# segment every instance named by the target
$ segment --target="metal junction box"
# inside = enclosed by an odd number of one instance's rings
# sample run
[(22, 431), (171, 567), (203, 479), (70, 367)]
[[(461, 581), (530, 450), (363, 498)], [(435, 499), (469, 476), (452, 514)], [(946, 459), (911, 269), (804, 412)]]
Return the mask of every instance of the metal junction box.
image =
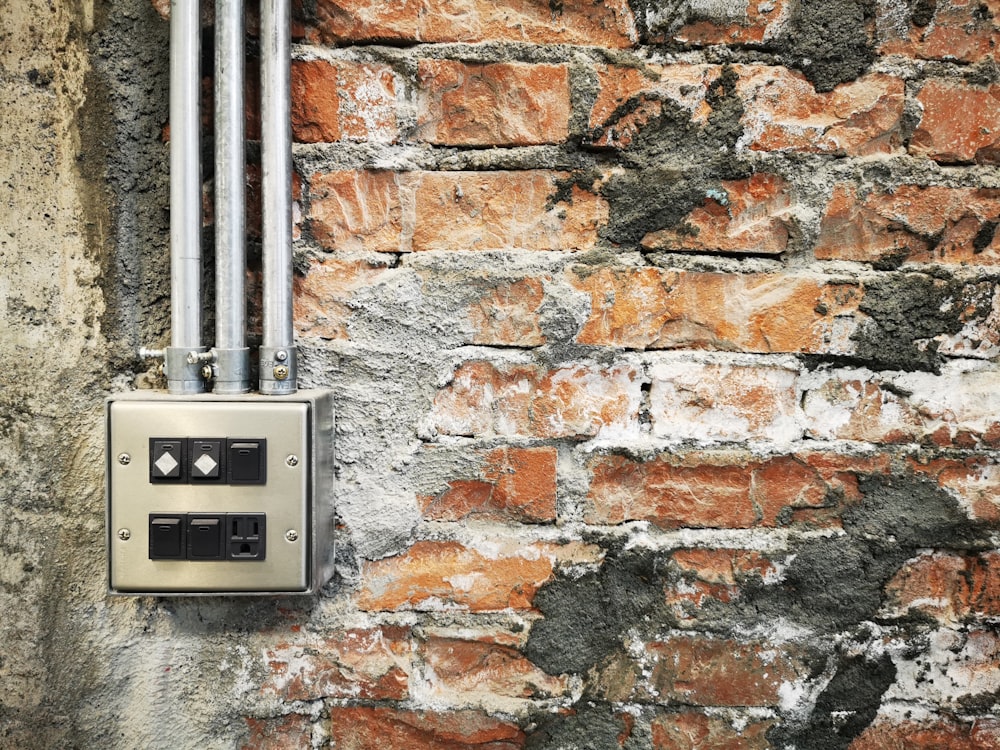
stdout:
[(106, 413), (108, 583), (112, 594), (131, 595), (305, 594), (316, 591), (332, 574), (333, 553), (332, 530), (333, 423), (331, 396), (328, 391), (302, 391), (290, 396), (175, 396), (164, 394), (130, 393), (108, 399)]

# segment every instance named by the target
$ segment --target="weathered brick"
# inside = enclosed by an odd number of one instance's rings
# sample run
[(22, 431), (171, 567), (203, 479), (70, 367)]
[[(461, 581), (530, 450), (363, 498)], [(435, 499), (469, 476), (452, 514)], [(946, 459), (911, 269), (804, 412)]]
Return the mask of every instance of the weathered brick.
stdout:
[(886, 692), (883, 699), (888, 702), (903, 701), (937, 706), (945, 710), (966, 712), (978, 705), (992, 706), (1000, 686), (1000, 638), (991, 624), (979, 629), (954, 629), (942, 628), (930, 632), (921, 644), (921, 648), (905, 662), (897, 664), (897, 679)]
[(408, 697), (413, 647), (409, 627), (382, 626), (367, 630), (355, 629), (322, 636), (311, 635), (297, 638), (292, 642), (279, 645), (266, 651), (265, 660), (270, 673), (262, 688), (263, 692), (273, 694), (285, 701), (309, 701), (325, 698), (357, 698), (369, 700), (402, 700)]
[(317, 0), (315, 26), (307, 30), (307, 39), (324, 43), (354, 41), (424, 42), (428, 43), (459, 42), (472, 43), (498, 41), (525, 42), (540, 44), (573, 44), (617, 48), (630, 47), (636, 36), (634, 20), (626, 0), (592, 3), (585, 0), (567, 0), (556, 7), (538, 0), (514, 0), (500, 4), (484, 0), (470, 0), (458, 6), (445, 0), (402, 0), (398, 2), (373, 4), (351, 0)]
[(547, 340), (541, 328), (541, 310), (545, 297), (545, 283), (546, 277), (501, 282), (489, 287), (477, 300), (468, 306), (467, 317), (473, 332), (469, 343), (481, 345), (530, 347), (544, 345)]
[[(941, 487), (956, 495), (971, 517), (993, 526), (1000, 526), (1000, 465), (985, 456), (977, 455), (961, 459), (948, 458), (922, 459), (911, 459), (910, 464), (914, 471), (933, 477)], [(991, 440), (984, 436), (984, 441), (993, 444)]]
[(466, 750), (516, 750), (524, 746), (525, 735), (517, 725), (477, 711), (412, 711), (381, 707), (332, 707), (330, 711), (331, 735), (338, 750)]
[(587, 463), (592, 479), (585, 506), (585, 521), (597, 524), (614, 524), (635, 520), (647, 521), (661, 528), (743, 528), (799, 523), (822, 526), (838, 523), (838, 517), (844, 506), (860, 499), (857, 481), (858, 474), (887, 471), (888, 459), (882, 456), (862, 457), (814, 452), (760, 459), (741, 451), (697, 451), (683, 454), (667, 453), (647, 461), (632, 460), (619, 455), (597, 455)]
[(448, 480), (446, 489), (435, 495), (418, 496), (424, 517), (432, 520), (455, 521), (470, 517), (481, 519), (541, 523), (554, 521), (556, 512), (556, 465), (558, 454), (556, 448), (522, 448), (504, 447), (483, 452), (483, 465), (475, 477)]
[(250, 735), (247, 743), (242, 746), (242, 750), (309, 750), (313, 747), (312, 740), (312, 722), (308, 716), (297, 714), (266, 719), (250, 718), (246, 719)]
[(741, 81), (737, 89), (745, 103), (746, 111), (742, 119), (745, 129), (744, 137), (751, 149), (761, 151), (787, 151), (855, 156), (895, 153), (901, 148), (901, 125), (905, 95), (904, 81), (884, 74), (871, 74), (838, 86), (828, 93), (817, 93), (803, 75), (786, 69), (754, 67)]
[(1000, 216), (1000, 190), (908, 185), (899, 186), (890, 191), (874, 191), (860, 197), (853, 183), (838, 183), (825, 210), (815, 248), (816, 258), (869, 262), (892, 261), (954, 263), (992, 265), (1000, 263), (1000, 243), (994, 235)]
[(878, 720), (865, 729), (849, 746), (849, 750), (1000, 750), (1000, 723), (994, 717), (963, 721), (943, 716), (936, 716), (923, 721), (907, 720), (897, 721), (887, 718)]
[(535, 170), (530, 171), (462, 172), (423, 172), (410, 175), (415, 184), (415, 215), (412, 242), (412, 250), (498, 250), (518, 248), (532, 250), (584, 250), (596, 245), (598, 229), (607, 223), (608, 208), (606, 202), (592, 193), (574, 186), (568, 199), (558, 199), (561, 181), (568, 177), (565, 173)]
[(360, 260), (343, 260), (335, 258), (325, 258), (312, 263), (304, 276), (296, 275), (293, 279), (293, 311), (297, 334), (304, 336), (311, 336), (326, 339), (342, 340), (350, 338), (348, 327), (351, 315), (350, 305), (354, 292), (370, 287), (389, 271), (384, 267)]
[(468, 436), (591, 437), (601, 434), (620, 434), (638, 430), (638, 415), (641, 402), (641, 372), (632, 365), (599, 366), (591, 364), (570, 365), (550, 370), (534, 365), (496, 365), (481, 360), (462, 364), (456, 371), (452, 381), (436, 395), (426, 422), (428, 430), (439, 434)]
[[(898, 152), (901, 142), (900, 127), (905, 95), (903, 81), (883, 74), (870, 74), (825, 93), (817, 93), (807, 79), (799, 73), (780, 67), (735, 65), (730, 68), (737, 72), (736, 93), (743, 105), (741, 145), (754, 150), (856, 155)], [(604, 67), (598, 69), (599, 93), (589, 116), (594, 144), (626, 149), (644, 127), (662, 112), (665, 101), (689, 113), (693, 125), (705, 126), (712, 111), (707, 93), (724, 72), (722, 66), (677, 64), (664, 66), (648, 65), (642, 70)]]
[(912, 136), (909, 149), (911, 153), (928, 157), (942, 163), (996, 163), (1000, 158), (1000, 130), (996, 127), (1000, 119), (1000, 86), (983, 87), (951, 80), (933, 79), (925, 83), (917, 96), (917, 102), (922, 109), (922, 117)]
[(424, 59), (418, 62), (417, 119), (416, 140), (443, 145), (471, 146), (480, 145), (517, 146), (559, 143), (567, 139), (570, 110), (568, 67), (564, 65), (515, 63), (468, 64), (457, 61)]
[(765, 734), (774, 725), (774, 721), (755, 721), (739, 722), (738, 726), (720, 717), (685, 711), (686, 712), (659, 715), (651, 721), (652, 750), (766, 750), (771, 747)]
[(699, 616), (710, 603), (727, 604), (741, 599), (744, 584), (750, 582), (756, 586), (779, 579), (779, 566), (762, 553), (750, 550), (734, 549), (689, 549), (675, 551), (671, 557), (671, 567), (679, 575), (670, 577), (665, 588), (666, 602), (679, 627), (689, 628), (698, 626)]
[(924, 553), (910, 562), (895, 575), (886, 587), (887, 601), (883, 608), (883, 615), (901, 617), (912, 611), (933, 617), (943, 623), (952, 624), (971, 618), (1000, 616), (1000, 553), (985, 553), (977, 555), (939, 553)]
[(1000, 45), (1000, 28), (996, 22), (1000, 9), (994, 0), (976, 3), (965, 0), (941, 0), (924, 6), (912, 6), (909, 18), (902, 24), (886, 23), (881, 30), (880, 54), (899, 54), (922, 59), (948, 60), (972, 63), (995, 59)]
[(704, 252), (780, 254), (787, 248), (791, 210), (790, 185), (778, 175), (758, 173), (746, 180), (721, 181), (721, 190), (706, 197), (702, 204), (690, 212), (676, 228), (664, 229), (648, 233), (641, 241), (644, 248), (688, 252)]
[(394, 142), (398, 136), (396, 116), (395, 79), (393, 71), (387, 66), (339, 61), (335, 64), (324, 60), (298, 60), (293, 62), (291, 70), (291, 112), (293, 139), (304, 143), (333, 142), (341, 140), (360, 140), (380, 142)]
[(818, 377), (807, 387), (803, 400), (803, 407), (808, 423), (807, 435), (821, 439), (842, 439), (891, 444), (917, 442), (933, 446), (967, 448), (996, 445), (1000, 439), (1000, 419), (996, 395), (990, 381), (993, 376), (981, 368), (938, 375), (921, 372), (908, 373), (886, 378), (864, 370), (836, 371)]
[(575, 340), (581, 344), (648, 349), (696, 348), (759, 353), (851, 353), (854, 345), (849, 338), (857, 326), (856, 315), (862, 292), (857, 284), (832, 282), (828, 278), (802, 274), (732, 274), (678, 271), (650, 268), (608, 269), (570, 274), (569, 283), (590, 295), (590, 315)]
[(696, 706), (777, 706), (780, 701), (780, 692), (783, 686), (806, 677), (810, 670), (796, 647), (788, 645), (777, 646), (760, 642), (747, 642), (696, 635), (678, 635), (645, 645), (646, 656), (651, 660), (651, 670), (647, 688), (639, 687), (637, 697), (655, 700), (660, 703), (674, 702)]
[(649, 404), (653, 435), (674, 439), (690, 439), (706, 442), (760, 439), (786, 444), (803, 436), (806, 421), (799, 405), (799, 390), (796, 371), (773, 366), (725, 365), (678, 361), (657, 363), (651, 369)]
[(314, 174), (310, 181), (310, 225), (313, 235), (320, 244), (331, 250), (364, 250), (380, 252), (398, 252), (402, 250), (402, 222), (403, 208), (399, 183), (400, 175), (386, 171), (337, 171)]
[(579, 544), (558, 545), (541, 543), (522, 546), (514, 541), (499, 540), (481, 551), (455, 542), (416, 542), (405, 552), (397, 556), (364, 563), (362, 574), (362, 585), (357, 600), (359, 608), (372, 611), (409, 609), (422, 610), (458, 609), (477, 612), (510, 609), (528, 610), (538, 588), (552, 577), (556, 564), (562, 560), (593, 559), (597, 553), (593, 548)]
[(548, 675), (529, 661), (517, 650), (511, 647), (483, 641), (433, 637), (423, 644), (420, 651), (425, 667), (426, 686), (421, 698), (459, 707), (501, 707), (505, 698), (523, 701), (559, 697), (569, 692), (568, 676), (554, 677)]
[[(780, 35), (791, 15), (792, 4), (784, 0), (749, 0), (745, 4), (701, 6), (698, 13), (676, 31), (669, 33), (658, 33), (654, 30), (651, 41), (665, 41), (669, 39), (680, 43), (699, 46), (721, 44), (737, 45), (754, 44), (769, 41)], [(668, 14), (669, 21), (675, 21), (673, 14)]]

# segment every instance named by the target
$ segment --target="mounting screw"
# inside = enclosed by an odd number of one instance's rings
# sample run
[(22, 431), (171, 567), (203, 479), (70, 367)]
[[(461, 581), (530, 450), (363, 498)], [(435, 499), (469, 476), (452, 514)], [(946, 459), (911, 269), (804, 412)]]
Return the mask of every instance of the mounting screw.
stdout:
[(127, 453), (124, 452), (118, 455), (117, 459), (120, 465), (125, 466), (129, 465), (131, 461), (131, 456)]
[(211, 366), (206, 364), (201, 369), (201, 376), (204, 380), (208, 380), (212, 378), (213, 372)]
[(278, 365), (274, 367), (273, 372), (274, 378), (280, 381), (285, 380), (289, 375), (289, 368), (284, 365)]
[(280, 350), (275, 353), (275, 359), (279, 362), (284, 362), (287, 360), (288, 356), (287, 352), (283, 350)]
[(127, 541), (131, 538), (131, 534), (130, 530), (126, 528), (123, 528), (117, 531), (117, 537), (122, 541)]
[(300, 459), (295, 455), (293, 454), (286, 457), (285, 461), (286, 465), (290, 467), (294, 467), (298, 465)]
[(285, 535), (286, 540), (290, 542), (295, 542), (298, 538), (298, 532), (295, 530), (288, 530)]

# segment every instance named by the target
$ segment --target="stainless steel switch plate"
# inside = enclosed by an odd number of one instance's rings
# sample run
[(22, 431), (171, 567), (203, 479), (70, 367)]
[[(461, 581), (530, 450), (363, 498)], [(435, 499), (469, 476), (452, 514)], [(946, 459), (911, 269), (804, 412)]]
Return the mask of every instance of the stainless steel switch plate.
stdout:
[(291, 396), (175, 396), (158, 393), (131, 393), (109, 398), (106, 408), (106, 441), (108, 580), (110, 593), (128, 595), (292, 594), (314, 592), (331, 577), (333, 560), (332, 520), (333, 436), (332, 400), (329, 391), (301, 391)]

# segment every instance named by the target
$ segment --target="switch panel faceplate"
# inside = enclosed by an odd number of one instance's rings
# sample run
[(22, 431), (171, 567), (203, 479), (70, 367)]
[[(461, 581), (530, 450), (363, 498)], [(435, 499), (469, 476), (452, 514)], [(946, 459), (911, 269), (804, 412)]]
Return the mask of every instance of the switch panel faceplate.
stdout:
[(107, 496), (109, 583), (111, 593), (180, 595), (309, 593), (319, 588), (332, 573), (332, 411), (329, 391), (302, 391), (294, 396), (177, 396), (135, 393), (111, 398), (107, 405)]

